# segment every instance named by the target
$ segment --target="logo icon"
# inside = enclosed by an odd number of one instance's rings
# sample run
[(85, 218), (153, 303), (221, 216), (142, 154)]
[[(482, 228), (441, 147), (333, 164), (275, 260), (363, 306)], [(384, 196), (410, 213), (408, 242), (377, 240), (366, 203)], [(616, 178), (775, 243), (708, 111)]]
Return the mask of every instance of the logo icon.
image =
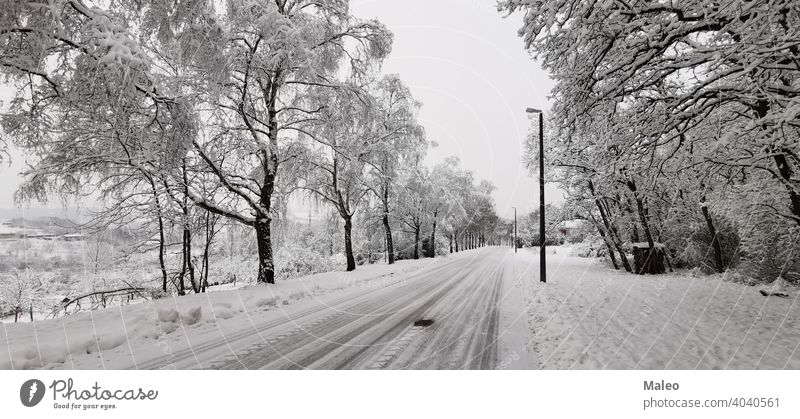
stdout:
[(30, 379), (22, 384), (20, 391), (20, 399), (23, 405), (27, 407), (31, 407), (35, 406), (43, 399), (45, 392), (45, 386), (43, 382), (37, 379)]

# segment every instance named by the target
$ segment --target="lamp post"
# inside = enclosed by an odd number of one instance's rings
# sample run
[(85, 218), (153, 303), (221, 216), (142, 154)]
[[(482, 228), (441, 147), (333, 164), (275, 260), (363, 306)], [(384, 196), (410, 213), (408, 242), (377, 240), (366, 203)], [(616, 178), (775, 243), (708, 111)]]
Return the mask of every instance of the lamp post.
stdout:
[(529, 108), (525, 111), (528, 113), (537, 113), (539, 116), (539, 183), (540, 197), (540, 282), (546, 282), (546, 261), (545, 228), (545, 191), (544, 168), (543, 124), (543, 111), (533, 108)]
[(517, 211), (516, 207), (512, 207), (514, 210), (514, 234), (513, 245), (515, 252), (516, 254), (517, 252), (517, 246), (518, 248), (517, 239)]

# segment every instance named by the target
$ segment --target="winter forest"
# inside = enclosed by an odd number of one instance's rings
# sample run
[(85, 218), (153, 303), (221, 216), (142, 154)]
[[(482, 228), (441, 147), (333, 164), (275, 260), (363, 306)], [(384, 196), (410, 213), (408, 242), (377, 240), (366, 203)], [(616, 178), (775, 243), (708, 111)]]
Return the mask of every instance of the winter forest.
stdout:
[[(791, 0), (742, 2), (562, 1), (510, 0), (501, 3), (501, 10), (525, 13), (524, 27), (520, 32), (528, 49), (556, 79), (546, 147), (547, 181), (557, 182), (568, 195), (565, 207), (569, 217), (587, 220), (597, 230), (601, 250), (618, 269), (635, 270), (625, 256), (637, 242), (650, 249), (665, 245), (667, 264), (721, 273), (733, 268), (749, 281), (800, 281), (800, 155), (800, 89), (800, 3)], [(532, 149), (526, 159), (535, 166), (538, 151)]]
[[(541, 110), (510, 109), (487, 100), (475, 115), (490, 120), (515, 112), (525, 125), (517, 139), (488, 132), (489, 152), (503, 142), (518, 142), (512, 158), (468, 149), (462, 156), (434, 157), (440, 143), (418, 92), (437, 89), (385, 70), (399, 33), (375, 18), (358, 17), (347, 0), (0, 0), (0, 165), (23, 164), (14, 204), (79, 206), (80, 218), (13, 219), (0, 223), (0, 318), (8, 327), (8, 360), (0, 356), (0, 368), (163, 368), (168, 361), (178, 368), (466, 369), (539, 368), (800, 368), (797, 304), (800, 269), (800, 3), (796, 0), (499, 0), (464, 11), (512, 23), (513, 48), (553, 84), (542, 88)], [(519, 180), (484, 175), (468, 158), (471, 152), (535, 180), (542, 168), (541, 190), (525, 190)], [(33, 354), (30, 343), (43, 331), (52, 330), (50, 346)], [(455, 49), (480, 48), (480, 40), (461, 30)], [(173, 344), (174, 360), (153, 352), (151, 340)], [(101, 332), (84, 330), (86, 315), (114, 307), (95, 318)], [(516, 202), (497, 192), (504, 187), (525, 198)], [(468, 80), (470, 63), (451, 78)], [(454, 139), (459, 146), (476, 148), (464, 138)], [(465, 98), (475, 93), (468, 87), (456, 91)], [(468, 57), (477, 69), (485, 56)], [(219, 325), (220, 338), (205, 330)]]
[[(412, 259), (482, 246), (495, 238), (498, 219), (494, 212), (489, 181), (479, 182), (453, 158), (429, 168), (420, 163), (431, 145), (416, 117), (420, 105), (399, 77), (380, 73), (381, 62), (391, 51), (392, 33), (378, 21), (361, 20), (349, 14), (347, 2), (265, 1), (236, 0), (223, 2), (180, 1), (169, 5), (163, 2), (114, 1), (106, 5), (80, 1), (31, 2), (6, 0), (2, 6), (2, 71), (5, 79), (16, 91), (2, 118), (3, 140), (26, 151), (30, 164), (15, 198), (21, 204), (73, 198), (96, 201), (100, 207), (80, 230), (102, 235), (97, 248), (116, 248), (101, 263), (140, 263), (146, 270), (140, 276), (88, 287), (98, 291), (204, 293), (209, 282), (254, 281), (262, 283), (344, 267), (349, 271), (378, 259)], [(286, 216), (288, 201), (302, 196), (329, 215), (321, 219), (298, 220)], [(12, 281), (30, 292), (41, 286), (41, 277)], [(38, 276), (33, 268), (15, 275)]]

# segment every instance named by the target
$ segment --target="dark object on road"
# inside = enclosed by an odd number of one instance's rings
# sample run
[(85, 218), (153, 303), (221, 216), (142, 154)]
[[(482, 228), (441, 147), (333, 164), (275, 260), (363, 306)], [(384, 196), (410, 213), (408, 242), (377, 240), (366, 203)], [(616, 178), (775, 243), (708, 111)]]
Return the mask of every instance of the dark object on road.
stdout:
[(775, 296), (779, 297), (788, 298), (789, 294), (785, 292), (781, 291), (774, 291), (760, 290), (761, 295), (766, 296)]
[(419, 319), (414, 322), (413, 326), (427, 327), (433, 324), (435, 320), (431, 319)]

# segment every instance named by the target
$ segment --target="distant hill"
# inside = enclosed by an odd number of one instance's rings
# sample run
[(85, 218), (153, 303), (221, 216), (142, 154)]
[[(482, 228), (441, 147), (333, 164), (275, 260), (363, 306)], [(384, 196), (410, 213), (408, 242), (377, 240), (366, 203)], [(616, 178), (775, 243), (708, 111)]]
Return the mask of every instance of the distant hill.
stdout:
[(48, 233), (59, 234), (63, 234), (74, 231), (75, 222), (66, 218), (54, 217), (36, 217), (26, 218), (18, 217), (10, 219), (6, 224), (11, 227), (25, 229), (34, 229), (43, 231)]
[(8, 220), (18, 218), (24, 218), (29, 219), (33, 218), (54, 217), (66, 219), (78, 219), (82, 216), (82, 211), (77, 211), (73, 208), (69, 209), (60, 208), (60, 207), (58, 208), (0, 208), (0, 219)]

